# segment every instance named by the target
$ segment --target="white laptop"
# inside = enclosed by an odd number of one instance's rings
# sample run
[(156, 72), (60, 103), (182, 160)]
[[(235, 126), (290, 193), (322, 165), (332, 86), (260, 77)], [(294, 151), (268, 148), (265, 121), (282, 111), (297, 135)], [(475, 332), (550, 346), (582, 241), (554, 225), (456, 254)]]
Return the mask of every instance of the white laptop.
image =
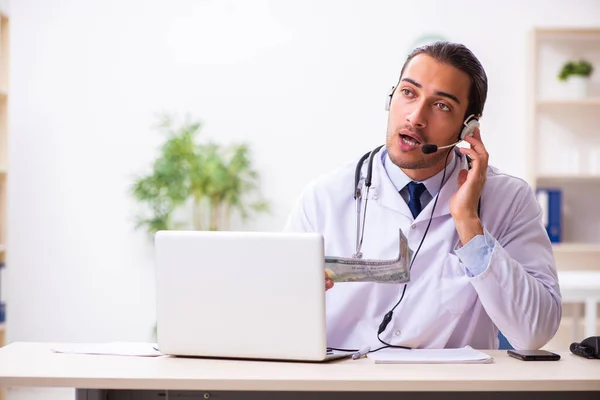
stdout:
[(353, 353), (328, 352), (326, 342), (324, 269), (324, 249), (322, 235), (313, 233), (204, 231), (158, 231), (155, 236), (155, 246), (157, 269), (157, 345), (160, 353), (178, 356), (188, 356), (308, 361), (323, 361), (349, 356)]

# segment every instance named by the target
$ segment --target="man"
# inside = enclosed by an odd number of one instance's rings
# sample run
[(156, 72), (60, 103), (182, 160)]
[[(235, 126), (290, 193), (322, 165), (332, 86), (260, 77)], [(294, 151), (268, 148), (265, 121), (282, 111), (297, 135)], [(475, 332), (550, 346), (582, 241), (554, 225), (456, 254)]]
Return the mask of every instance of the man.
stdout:
[[(359, 282), (334, 284), (326, 279), (328, 347), (354, 349), (369, 345), (373, 348), (382, 344), (415, 348), (455, 348), (468, 345), (482, 349), (498, 349), (498, 330), (518, 349), (537, 349), (545, 345), (556, 333), (562, 314), (561, 298), (551, 244), (542, 222), (542, 213), (532, 189), (522, 180), (505, 174), (488, 164), (488, 155), (478, 128), (465, 140), (471, 148), (454, 147), (469, 116), (481, 117), (487, 94), (487, 77), (477, 58), (461, 44), (438, 42), (415, 50), (408, 58), (390, 97), (386, 144), (374, 157), (372, 178), (364, 227), (363, 258), (392, 260), (398, 256), (399, 228), (405, 234), (415, 257), (408, 285)], [(303, 192), (286, 225), (286, 230), (319, 232), (324, 235), (326, 256), (349, 257), (356, 251), (356, 212), (352, 188), (356, 161), (340, 168), (310, 184)], [(437, 144), (439, 150), (428, 155), (422, 151), (425, 144)], [(386, 313), (389, 321), (382, 323)]]

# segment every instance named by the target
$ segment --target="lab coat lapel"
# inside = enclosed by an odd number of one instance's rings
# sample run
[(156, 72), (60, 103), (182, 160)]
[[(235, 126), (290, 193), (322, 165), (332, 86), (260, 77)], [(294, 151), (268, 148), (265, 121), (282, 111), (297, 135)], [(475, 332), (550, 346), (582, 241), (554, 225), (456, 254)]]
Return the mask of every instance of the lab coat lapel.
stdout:
[(388, 176), (381, 159), (381, 151), (376, 155), (376, 159), (373, 164), (373, 186), (375, 186), (375, 191), (372, 190), (373, 195), (371, 199), (376, 201), (380, 205), (400, 213), (412, 220), (413, 219), (412, 214), (408, 206)]

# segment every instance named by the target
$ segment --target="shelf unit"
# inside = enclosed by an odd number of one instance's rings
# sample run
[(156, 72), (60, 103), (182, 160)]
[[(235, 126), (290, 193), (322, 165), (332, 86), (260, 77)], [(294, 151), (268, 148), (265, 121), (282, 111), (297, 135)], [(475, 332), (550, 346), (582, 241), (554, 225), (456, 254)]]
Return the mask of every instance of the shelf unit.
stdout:
[[(562, 195), (561, 242), (553, 245), (558, 270), (600, 270), (600, 190), (600, 27), (576, 28), (544, 28), (533, 29), (530, 40), (530, 66), (529, 85), (531, 158), (529, 179), (535, 189), (548, 188), (561, 190)], [(568, 83), (559, 81), (558, 74), (564, 62), (584, 59), (592, 63), (595, 71), (590, 78), (587, 95), (578, 97), (568, 90)]]

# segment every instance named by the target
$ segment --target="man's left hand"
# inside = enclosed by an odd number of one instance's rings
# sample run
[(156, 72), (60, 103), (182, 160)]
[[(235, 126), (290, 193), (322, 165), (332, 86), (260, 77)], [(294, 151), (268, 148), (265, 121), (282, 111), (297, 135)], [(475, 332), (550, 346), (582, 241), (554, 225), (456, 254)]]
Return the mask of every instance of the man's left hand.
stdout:
[(454, 194), (450, 200), (450, 212), (454, 219), (459, 236), (463, 246), (474, 237), (479, 234), (483, 234), (483, 228), (478, 215), (478, 204), (486, 179), (489, 155), (481, 139), (480, 130), (476, 128), (472, 137), (467, 136), (464, 140), (470, 144), (471, 148), (458, 148), (461, 153), (470, 157), (472, 161), (472, 168), (469, 170), (461, 170), (458, 176), (458, 191)]

